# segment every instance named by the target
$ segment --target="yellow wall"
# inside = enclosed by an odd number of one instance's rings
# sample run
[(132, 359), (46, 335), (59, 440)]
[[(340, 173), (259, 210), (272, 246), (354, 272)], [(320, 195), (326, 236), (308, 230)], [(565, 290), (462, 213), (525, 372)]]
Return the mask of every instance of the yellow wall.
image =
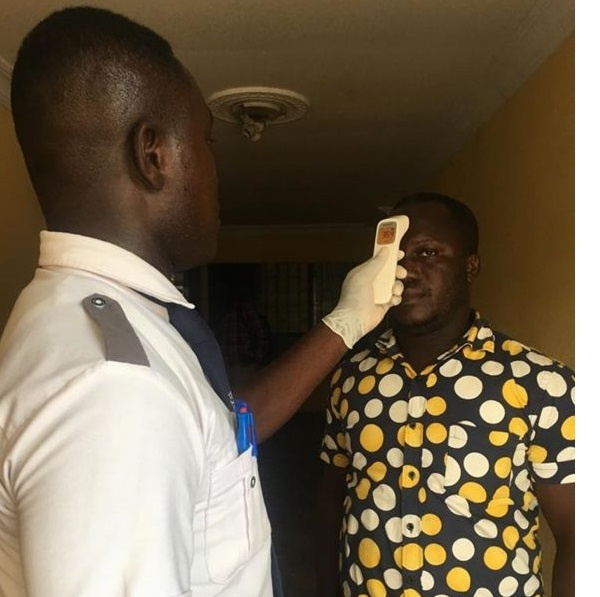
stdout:
[(574, 316), (575, 282), (574, 271), (575, 243), (574, 121), (575, 117), (574, 65), (575, 45), (573, 35), (559, 49), (447, 165), (430, 187), (460, 198), (472, 207), (478, 216), (481, 228), (482, 273), (474, 288), (475, 304), (496, 326), (572, 366), (575, 360)]
[(0, 180), (2, 181), (0, 207), (0, 331), (2, 330), (13, 303), (21, 289), (31, 278), (38, 256), (38, 239), (39, 231), (43, 226), (43, 218), (30, 183), (14, 132), (10, 112), (0, 104)]

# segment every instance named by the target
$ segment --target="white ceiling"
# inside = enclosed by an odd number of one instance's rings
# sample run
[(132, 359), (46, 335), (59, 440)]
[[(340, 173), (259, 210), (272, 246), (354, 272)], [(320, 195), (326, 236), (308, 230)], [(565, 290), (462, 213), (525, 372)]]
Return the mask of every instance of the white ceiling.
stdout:
[[(167, 3), (142, 0), (101, 1), (94, 4), (119, 11), (155, 29), (170, 41), (176, 53), (197, 79), (206, 97), (224, 89), (243, 86), (271, 86), (296, 91), (311, 100), (308, 113), (298, 121), (268, 127), (258, 143), (244, 138), (236, 125), (218, 120), (215, 126), (215, 149), (221, 180), (222, 224), (227, 225), (367, 223), (380, 216), (376, 207), (391, 204), (403, 193), (419, 190), (575, 29), (575, 0), (175, 0)], [(0, 4), (0, 68), (9, 74), (21, 38), (41, 17), (66, 3), (49, 0), (4, 0)]]

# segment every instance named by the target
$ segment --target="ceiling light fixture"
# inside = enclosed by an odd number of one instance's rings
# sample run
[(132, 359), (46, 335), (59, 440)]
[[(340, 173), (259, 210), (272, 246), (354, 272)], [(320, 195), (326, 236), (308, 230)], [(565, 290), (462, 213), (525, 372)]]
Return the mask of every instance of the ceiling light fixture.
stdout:
[(243, 135), (252, 141), (258, 141), (266, 127), (275, 124), (287, 123), (298, 119), (305, 115), (309, 106), (309, 100), (301, 94), (289, 90), (269, 87), (238, 87), (217, 92), (208, 97), (207, 104), (214, 117), (226, 121), (240, 124)]

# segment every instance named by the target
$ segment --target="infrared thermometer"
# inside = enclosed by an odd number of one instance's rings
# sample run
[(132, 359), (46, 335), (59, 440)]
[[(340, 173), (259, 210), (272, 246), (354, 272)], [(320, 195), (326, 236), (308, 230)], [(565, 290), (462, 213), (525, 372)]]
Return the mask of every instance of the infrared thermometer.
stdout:
[(393, 287), (396, 279), (396, 271), (398, 259), (399, 243), (409, 227), (409, 218), (404, 215), (397, 215), (382, 220), (378, 223), (375, 236), (373, 255), (377, 255), (383, 247), (388, 247), (388, 253), (385, 264), (377, 276), (374, 281), (374, 298), (376, 304), (385, 304), (391, 299)]

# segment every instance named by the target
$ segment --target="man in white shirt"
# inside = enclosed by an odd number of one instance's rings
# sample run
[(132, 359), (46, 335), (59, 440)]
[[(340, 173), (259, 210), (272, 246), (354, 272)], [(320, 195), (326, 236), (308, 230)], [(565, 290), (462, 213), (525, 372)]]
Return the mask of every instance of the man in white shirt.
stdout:
[[(272, 597), (270, 530), (252, 448), (239, 448), (230, 392), (210, 335), (200, 338), (205, 357), (183, 338), (171, 317), (176, 310), (192, 314), (193, 308), (170, 281), (172, 275), (206, 262), (215, 255), (218, 226), (217, 173), (210, 148), (212, 120), (199, 88), (163, 39), (143, 26), (106, 10), (76, 6), (53, 13), (34, 28), (23, 41), (13, 72), (11, 101), (16, 133), (48, 227), (41, 234), (39, 268), (17, 301), (0, 341), (0, 591), (4, 597)], [(399, 302), (400, 282), (389, 305), (374, 305), (371, 283), (383, 264), (383, 254), (354, 269), (345, 280), (338, 306), (288, 352), (261, 373), (243, 395), (254, 415), (259, 441), (280, 428), (356, 340), (379, 324), (390, 305)]]

